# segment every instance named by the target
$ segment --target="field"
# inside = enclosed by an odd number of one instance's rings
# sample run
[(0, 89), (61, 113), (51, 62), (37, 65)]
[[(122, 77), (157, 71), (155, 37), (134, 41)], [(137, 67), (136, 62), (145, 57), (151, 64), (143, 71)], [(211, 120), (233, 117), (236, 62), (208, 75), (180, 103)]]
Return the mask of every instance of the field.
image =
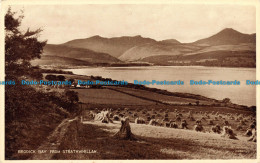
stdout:
[[(67, 154), (61, 153), (53, 155), (53, 159), (98, 159), (189, 159), (252, 159), (256, 158), (256, 143), (247, 141), (250, 138), (244, 135), (244, 134), (251, 122), (254, 121), (255, 115), (252, 111), (238, 110), (226, 107), (198, 106), (178, 105), (167, 105), (151, 103), (140, 103), (133, 98), (138, 98), (134, 96), (139, 96), (148, 97), (149, 93), (138, 94), (140, 90), (133, 92), (129, 89), (121, 90), (127, 92), (127, 94), (109, 89), (74, 89), (78, 92), (81, 99), (87, 99), (90, 95), (99, 102), (92, 101), (86, 104), (81, 104), (82, 111), (79, 117), (80, 120), (72, 122), (69, 126), (67, 131), (62, 140), (58, 150), (70, 149), (87, 150), (93, 150), (97, 153), (73, 154)], [(136, 141), (114, 139), (113, 135), (120, 129), (120, 121), (113, 120), (113, 123), (102, 123), (99, 121), (94, 121), (90, 116), (90, 111), (97, 113), (105, 109), (111, 109), (111, 120), (115, 114), (121, 117), (129, 117), (130, 121), (131, 130), (137, 139)], [(230, 139), (222, 136), (211, 131), (211, 127), (218, 124), (222, 127), (226, 125), (224, 121), (227, 121), (237, 136), (237, 140)], [(169, 128), (164, 126), (164, 120), (167, 111), (169, 121), (171, 120), (176, 121), (178, 128)], [(154, 126), (149, 125), (149, 117), (160, 120), (163, 125)], [(196, 125), (196, 120), (200, 120), (204, 130), (201, 132), (194, 131), (194, 125)], [(180, 126), (183, 119), (187, 121), (188, 129), (181, 129)], [(135, 124), (135, 118), (141, 118), (145, 120), (145, 124)], [(193, 112), (194, 121), (188, 118), (189, 112)], [(108, 101), (104, 99), (108, 95), (109, 95)], [(208, 124), (211, 119), (214, 124)], [(176, 120), (181, 113), (180, 120)], [(133, 97), (130, 93), (136, 93)], [(156, 92), (152, 95), (156, 98)], [(149, 98), (143, 101), (149, 102)], [(242, 128), (237, 129), (238, 125)], [(103, 99), (102, 103), (99, 99)], [(89, 94), (87, 97), (85, 94)]]
[[(198, 100), (190, 98), (184, 98), (176, 96), (171, 96), (167, 95), (159, 94), (158, 93), (144, 90), (140, 90), (131, 88), (117, 87), (110, 87), (110, 89), (122, 92), (135, 96), (142, 98), (150, 99), (153, 100), (165, 103), (172, 104), (176, 104), (180, 105), (182, 104), (186, 104), (186, 105), (190, 103), (194, 105), (195, 105)], [(213, 103), (205, 100), (200, 100), (200, 104), (211, 104)]]
[[(82, 113), (82, 117), (88, 117), (89, 113), (89, 109), (95, 112), (99, 112), (107, 107), (111, 109), (112, 115), (117, 115), (120, 117), (129, 117), (130, 122), (134, 123), (136, 118), (140, 118), (144, 120), (147, 125), (151, 119), (155, 119), (159, 121), (164, 126), (166, 121), (175, 121), (178, 126), (182, 125), (181, 124), (182, 120), (186, 120), (188, 129), (192, 131), (195, 124), (196, 126), (196, 121), (199, 120), (203, 126), (205, 132), (211, 132), (211, 127), (216, 125), (220, 125), (220, 127), (226, 126), (225, 121), (227, 121), (229, 126), (236, 131), (235, 133), (241, 136), (245, 133), (250, 124), (255, 120), (254, 114), (250, 112), (241, 111), (235, 112), (235, 110), (223, 107), (206, 107), (192, 106), (194, 107), (186, 106), (181, 106), (149, 105), (133, 106), (129, 105), (121, 106), (112, 105), (108, 106), (103, 105), (89, 105)], [(193, 120), (188, 117), (190, 112), (193, 112)], [(212, 124), (208, 123), (212, 120)], [(167, 117), (166, 116), (166, 110), (167, 112)], [(167, 118), (169, 120), (164, 119)]]
[(155, 104), (155, 102), (150, 101), (141, 99), (136, 97), (131, 96), (121, 93), (112, 90), (104, 89), (98, 89), (100, 90), (94, 89), (75, 89), (73, 90), (79, 93), (80, 101), (84, 102), (83, 103), (110, 104), (126, 104), (124, 103), (135, 105), (148, 105)]
[[(172, 95), (167, 95), (140, 89), (117, 87), (111, 87), (80, 89), (69, 89), (78, 92), (80, 104), (78, 108), (81, 109), (74, 116), (62, 122), (38, 149), (53, 150), (61, 151), (66, 150), (81, 150), (96, 151), (92, 153), (68, 153), (36, 154), (28, 159), (42, 159), (78, 160), (123, 159), (256, 159), (256, 143), (248, 141), (249, 137), (244, 135), (248, 128), (255, 120), (255, 112), (245, 109), (237, 109), (224, 106), (215, 106), (211, 104), (214, 102), (205, 98), (200, 100), (198, 105), (197, 100), (188, 96), (179, 97)], [(131, 130), (137, 139), (134, 141), (117, 139), (112, 136), (119, 130), (121, 125), (120, 118), (129, 117)], [(114, 123), (101, 123), (101, 121), (94, 121), (92, 115), (96, 114), (109, 109), (109, 117)], [(231, 139), (222, 136), (224, 126), (230, 126), (237, 139)], [(200, 132), (194, 131), (194, 127), (199, 120), (204, 129)], [(219, 124), (222, 133), (214, 133), (211, 128)], [(184, 119), (187, 123), (187, 129), (182, 129), (181, 125)], [(174, 123), (178, 126), (174, 128), (167, 126), (168, 122)], [(137, 118), (143, 120), (143, 125), (136, 122)], [(83, 76), (77, 76), (77, 79), (88, 80)], [(148, 124), (152, 120), (157, 120), (155, 125)], [(51, 88), (51, 90), (58, 90), (62, 91), (64, 89)], [(73, 75), (66, 75), (67, 78), (73, 78)]]
[(56, 159), (88, 159), (92, 160), (101, 159), (235, 159), (256, 158), (256, 144), (252, 142), (248, 142), (244, 139), (239, 137), (240, 140), (232, 140), (224, 138), (217, 134), (207, 133), (203, 133), (187, 130), (175, 129), (131, 123), (130, 125), (133, 133), (137, 138), (137, 141), (119, 140), (112, 137), (119, 130), (120, 126), (119, 121), (112, 124), (106, 124), (99, 122), (88, 121), (82, 123), (76, 122), (72, 123), (59, 148), (60, 150), (67, 149), (77, 149), (96, 150), (98, 153), (76, 154), (57, 154), (53, 157)]

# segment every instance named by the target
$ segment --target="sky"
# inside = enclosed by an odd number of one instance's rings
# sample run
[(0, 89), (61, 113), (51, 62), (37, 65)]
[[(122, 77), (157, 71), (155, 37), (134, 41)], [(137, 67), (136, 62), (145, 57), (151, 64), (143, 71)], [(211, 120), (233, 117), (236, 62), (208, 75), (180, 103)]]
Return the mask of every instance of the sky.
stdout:
[(49, 44), (57, 44), (64, 43), (73, 39), (86, 38), (96, 35), (107, 37), (133, 36), (140, 35), (158, 40), (171, 39), (176, 39), (181, 42), (192, 42), (215, 34), (225, 28), (232, 28), (241, 32), (250, 34), (256, 32), (256, 11), (254, 6), (244, 5), (214, 5), (198, 4), (194, 5), (186, 4), (149, 4), (138, 5), (132, 4), (95, 4), (91, 5), (37, 5), (15, 6), (11, 7), (13, 11), (17, 11), (23, 8), (24, 16), (21, 29), (24, 30), (28, 28), (32, 29), (43, 28), (40, 38), (43, 40), (47, 39)]

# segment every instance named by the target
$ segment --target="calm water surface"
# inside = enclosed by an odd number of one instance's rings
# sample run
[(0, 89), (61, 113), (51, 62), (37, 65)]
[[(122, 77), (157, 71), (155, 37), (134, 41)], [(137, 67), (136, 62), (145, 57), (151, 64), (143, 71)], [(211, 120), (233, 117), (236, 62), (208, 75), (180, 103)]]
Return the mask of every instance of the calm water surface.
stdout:
[[(67, 71), (71, 71), (76, 74), (85, 75), (101, 76), (105, 78), (111, 78), (117, 80), (124, 80), (131, 83), (134, 83), (134, 80), (144, 81), (142, 80), (150, 81), (154, 80), (161, 81), (167, 80), (168, 81), (175, 81), (180, 80), (184, 81), (184, 85), (149, 85), (149, 87), (153, 87), (167, 90), (173, 92), (193, 93), (220, 100), (227, 97), (230, 98), (233, 103), (241, 104), (250, 106), (252, 105), (256, 105), (256, 87), (251, 85), (246, 85), (246, 80), (256, 80), (256, 69), (250, 68), (227, 68), (211, 67), (189, 66), (153, 66), (151, 67), (104, 67), (77, 69), (70, 69)], [(242, 83), (239, 85), (231, 85), (227, 86), (223, 85), (190, 85), (190, 80), (200, 81), (201, 80), (215, 80), (232, 81), (237, 80)]]

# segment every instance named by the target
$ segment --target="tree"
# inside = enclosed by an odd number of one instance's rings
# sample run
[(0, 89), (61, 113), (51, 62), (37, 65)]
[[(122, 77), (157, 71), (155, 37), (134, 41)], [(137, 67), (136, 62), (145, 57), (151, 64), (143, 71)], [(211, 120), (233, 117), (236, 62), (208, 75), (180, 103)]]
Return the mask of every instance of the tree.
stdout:
[(30, 60), (37, 58), (40, 58), (43, 51), (43, 47), (46, 45), (47, 41), (39, 41), (38, 38), (39, 35), (42, 30), (40, 29), (35, 30), (31, 30), (28, 28), (26, 32), (22, 32), (19, 28), (21, 24), (22, 18), (23, 20), (23, 15), (16, 17), (16, 12), (12, 12), (10, 7), (5, 16), (5, 34), (6, 32), (5, 39), (5, 64), (6, 76), (7, 78), (13, 76), (18, 77), (24, 75), (30, 75), (30, 69), (31, 67)]
[[(10, 7), (4, 17), (5, 29), (5, 60), (6, 80), (19, 80), (19, 76), (20, 77), (24, 75), (30, 76), (34, 79), (41, 79), (42, 75), (38, 70), (37, 72), (37, 67), (31, 69), (30, 59), (39, 58), (47, 41), (39, 41), (38, 36), (41, 31), (40, 29), (33, 31), (28, 28), (26, 32), (23, 32), (19, 29), (24, 15), (16, 16), (17, 13), (11, 11)], [(23, 117), (22, 113), (27, 112), (29, 110), (23, 110), (24, 108), (28, 108), (34, 103), (32, 99), (40, 100), (34, 97), (38, 94), (31, 88), (26, 86), (22, 86), (17, 84), (11, 86), (6, 84), (5, 91), (5, 114), (6, 122), (11, 122), (10, 120), (19, 115)], [(33, 97), (29, 100), (21, 94), (25, 94), (29, 97)]]
[(226, 104), (227, 104), (231, 102), (232, 101), (228, 98), (225, 98), (221, 101)]
[(58, 81), (65, 81), (66, 78), (64, 78), (66, 77), (62, 75), (58, 75), (57, 78)]
[(56, 81), (57, 79), (56, 75), (46, 75), (45, 79), (49, 81)]
[(68, 90), (65, 94), (67, 98), (70, 102), (72, 105), (74, 102), (78, 102), (79, 100), (78, 93), (73, 91)]
[(75, 80), (71, 78), (71, 79), (68, 80), (73, 84), (75, 81)]

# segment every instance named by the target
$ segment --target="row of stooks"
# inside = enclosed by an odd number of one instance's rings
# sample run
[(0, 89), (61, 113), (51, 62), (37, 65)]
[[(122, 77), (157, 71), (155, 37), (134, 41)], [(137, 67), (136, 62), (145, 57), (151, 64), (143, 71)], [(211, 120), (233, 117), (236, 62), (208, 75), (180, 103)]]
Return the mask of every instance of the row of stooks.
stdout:
[[(103, 123), (113, 123), (113, 120), (118, 121), (122, 120), (121, 119), (119, 115), (114, 115), (108, 110), (104, 111), (102, 111), (99, 113), (90, 112), (90, 116), (95, 120), (100, 121)], [(218, 134), (222, 134), (223, 137), (227, 137), (231, 139), (237, 139), (236, 135), (231, 127), (232, 126), (223, 126), (223, 127), (222, 131), (220, 125), (216, 124), (216, 125), (211, 127), (211, 131)], [(148, 124), (149, 125), (165, 127), (172, 128), (179, 128), (178, 124), (174, 121), (172, 120), (168, 121), (162, 121), (158, 119), (151, 119)], [(249, 141), (253, 141), (256, 142), (256, 121), (252, 122), (254, 123), (251, 123), (247, 130), (245, 134), (245, 136), (250, 136), (250, 137)], [(198, 132), (205, 132), (201, 122), (201, 121), (206, 119), (202, 118), (201, 120), (196, 120), (196, 124), (194, 126), (194, 130)], [(182, 120), (181, 121), (180, 128), (183, 129), (188, 129), (188, 125), (186, 120), (184, 119)], [(146, 123), (145, 119), (139, 117), (135, 119), (135, 123), (138, 124), (144, 124)], [(189, 118), (193, 118), (192, 113), (189, 113), (188, 119)], [(228, 125), (228, 122), (225, 121), (224, 125)]]
[[(209, 119), (209, 125), (213, 125), (213, 121), (217, 121), (222, 120), (224, 121), (223, 125), (229, 125), (229, 123), (227, 119), (234, 120), (241, 123), (239, 124), (242, 125), (246, 125), (245, 122), (252, 121), (256, 121), (254, 120), (256, 119), (251, 116), (247, 117), (243, 114), (235, 113), (237, 114), (227, 113), (221, 113), (212, 111), (212, 112), (195, 111), (189, 110), (188, 113), (189, 116), (187, 118), (191, 121), (195, 121), (195, 119), (193, 116), (193, 114), (198, 114), (202, 116), (201, 120), (204, 120)], [(164, 112), (162, 108), (158, 111), (161, 112), (159, 113), (157, 111), (153, 110), (152, 111), (153, 115), (149, 115), (151, 114), (146, 111), (148, 110), (139, 110), (140, 113), (142, 118), (144, 115), (145, 114), (147, 117), (147, 121), (151, 121), (149, 120), (154, 119), (157, 117), (163, 117), (161, 114), (159, 114), (163, 112), (165, 113), (164, 120), (165, 122), (166, 120), (167, 122), (169, 109), (166, 109)], [(184, 110), (180, 111), (176, 109), (175, 109), (173, 113), (176, 113), (176, 121), (181, 121), (181, 117), (183, 117), (183, 113), (188, 112)], [(133, 118), (139, 117), (139, 115), (137, 113), (133, 113), (127, 108), (126, 107), (123, 111), (125, 111), (132, 115)], [(118, 109), (115, 113), (122, 117), (125, 116), (124, 113), (122, 113), (122, 110)], [(238, 126), (238, 130), (242, 128)]]

